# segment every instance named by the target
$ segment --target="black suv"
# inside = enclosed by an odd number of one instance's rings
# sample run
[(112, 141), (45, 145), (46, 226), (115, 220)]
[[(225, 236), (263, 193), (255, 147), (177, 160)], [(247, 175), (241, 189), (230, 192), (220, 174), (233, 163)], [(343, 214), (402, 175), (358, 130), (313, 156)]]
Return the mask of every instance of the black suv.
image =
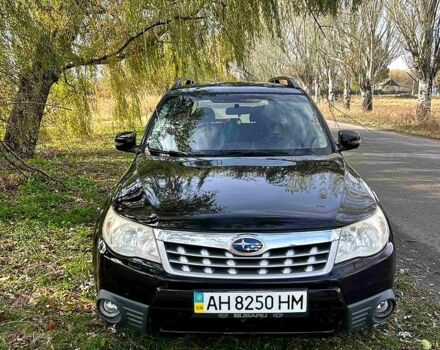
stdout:
[(345, 160), (340, 152), (359, 147), (360, 135), (353, 131), (340, 131), (336, 142), (318, 109), (305, 92), (290, 77), (276, 77), (265, 83), (222, 83), (198, 85), (190, 79), (179, 80), (162, 98), (148, 124), (141, 142), (137, 145), (135, 132), (125, 132), (116, 136), (116, 149), (136, 153), (132, 165), (109, 197), (96, 229), (94, 256), (97, 291), (97, 311), (105, 321), (130, 327), (142, 332), (153, 331), (180, 333), (329, 333), (343, 329), (354, 330), (386, 320), (395, 308), (395, 298), (392, 288), (395, 269), (395, 249), (389, 224), (375, 194)]

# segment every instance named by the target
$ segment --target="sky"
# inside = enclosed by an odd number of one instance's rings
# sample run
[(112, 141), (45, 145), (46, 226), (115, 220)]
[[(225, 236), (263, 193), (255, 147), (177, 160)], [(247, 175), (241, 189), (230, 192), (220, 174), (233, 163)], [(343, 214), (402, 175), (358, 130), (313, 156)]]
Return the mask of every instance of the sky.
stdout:
[(391, 63), (388, 67), (390, 69), (408, 70), (409, 70), (409, 68), (405, 60), (404, 56), (400, 56)]

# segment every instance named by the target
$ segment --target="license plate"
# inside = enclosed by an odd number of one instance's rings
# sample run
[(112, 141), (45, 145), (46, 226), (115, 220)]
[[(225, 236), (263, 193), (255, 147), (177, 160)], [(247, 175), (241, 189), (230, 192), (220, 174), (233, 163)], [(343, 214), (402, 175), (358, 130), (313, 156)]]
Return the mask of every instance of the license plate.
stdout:
[(241, 292), (210, 292), (194, 291), (194, 312), (197, 314), (223, 314), (250, 313), (254, 314), (259, 313), (303, 313), (307, 312), (307, 291), (296, 291), (264, 292), (251, 291)]

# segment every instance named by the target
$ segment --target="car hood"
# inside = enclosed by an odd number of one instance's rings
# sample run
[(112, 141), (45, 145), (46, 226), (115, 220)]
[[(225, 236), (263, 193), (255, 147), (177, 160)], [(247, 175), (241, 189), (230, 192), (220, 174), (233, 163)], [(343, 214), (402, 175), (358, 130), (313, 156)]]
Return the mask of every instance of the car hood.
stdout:
[(377, 206), (375, 196), (362, 179), (347, 165), (340, 153), (327, 156), (301, 157), (248, 157), (192, 158), (153, 157), (141, 154), (137, 156), (130, 169), (117, 187), (113, 197), (113, 205), (116, 211), (122, 215), (142, 223), (162, 228), (182, 230), (226, 231), (312, 230), (340, 227), (358, 221), (371, 215)]

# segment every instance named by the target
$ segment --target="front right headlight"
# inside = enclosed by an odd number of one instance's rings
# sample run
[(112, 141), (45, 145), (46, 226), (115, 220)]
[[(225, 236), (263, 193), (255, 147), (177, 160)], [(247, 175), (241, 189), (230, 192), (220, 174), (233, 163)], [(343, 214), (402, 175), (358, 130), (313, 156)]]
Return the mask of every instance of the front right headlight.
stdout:
[(376, 211), (373, 215), (366, 219), (347, 226), (340, 229), (340, 234), (339, 243), (337, 251), (335, 263), (338, 263), (359, 257), (364, 257), (373, 255), (380, 252), (386, 245), (389, 239), (389, 225), (383, 212), (378, 206)]
[(161, 261), (159, 255), (154, 233), (152, 228), (135, 222), (118, 215), (111, 206), (107, 213), (103, 224), (102, 233), (105, 243), (116, 253), (128, 257), (137, 257), (160, 263)]

